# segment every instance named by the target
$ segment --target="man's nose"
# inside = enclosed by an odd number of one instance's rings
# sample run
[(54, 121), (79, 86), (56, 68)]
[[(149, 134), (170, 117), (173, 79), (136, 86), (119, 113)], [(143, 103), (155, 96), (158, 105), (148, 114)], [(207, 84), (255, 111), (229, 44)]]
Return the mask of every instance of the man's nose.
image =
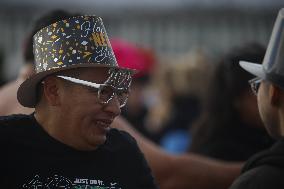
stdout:
[(115, 96), (106, 104), (104, 109), (106, 110), (104, 111), (107, 111), (113, 114), (114, 117), (119, 115), (121, 112), (120, 104), (118, 99), (117, 95), (113, 95)]

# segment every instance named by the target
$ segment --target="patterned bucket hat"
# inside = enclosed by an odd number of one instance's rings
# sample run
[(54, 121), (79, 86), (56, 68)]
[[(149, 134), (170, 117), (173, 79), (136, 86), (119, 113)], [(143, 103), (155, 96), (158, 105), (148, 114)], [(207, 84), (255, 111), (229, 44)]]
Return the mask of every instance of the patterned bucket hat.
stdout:
[(97, 16), (76, 16), (52, 24), (42, 29), (35, 34), (33, 38), (33, 46), (35, 58), (35, 74), (22, 83), (19, 88), (17, 94), (18, 101), (25, 107), (35, 107), (36, 103), (36, 90), (38, 83), (42, 81), (46, 77), (51, 74), (64, 70), (82, 67), (105, 67), (116, 68), (133, 74), (136, 70), (119, 67), (114, 54), (101, 18)]

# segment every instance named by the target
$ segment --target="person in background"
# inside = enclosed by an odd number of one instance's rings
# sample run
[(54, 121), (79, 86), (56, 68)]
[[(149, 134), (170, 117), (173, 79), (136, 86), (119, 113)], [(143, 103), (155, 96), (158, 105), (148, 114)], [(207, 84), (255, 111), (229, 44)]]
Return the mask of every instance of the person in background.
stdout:
[(271, 138), (266, 132), (259, 115), (255, 96), (251, 91), (247, 82), (248, 80), (252, 78), (250, 74), (241, 69), (238, 64), (239, 60), (254, 61), (259, 62), (263, 60), (265, 49), (260, 45), (256, 43), (250, 43), (237, 48), (233, 48), (217, 65), (210, 84), (209, 93), (207, 93), (207, 99), (205, 108), (200, 119), (196, 122), (191, 131), (193, 136), (192, 143), (190, 151), (196, 153), (210, 157), (230, 161), (245, 161), (254, 154), (268, 148), (273, 144), (273, 140)]
[(284, 116), (284, 48), (284, 40), (284, 9), (282, 8), (278, 14), (266, 52), (262, 65), (245, 61), (240, 62), (241, 67), (257, 77), (249, 81), (253, 91), (257, 96), (258, 107), (261, 118), (269, 134), (278, 141), (269, 149), (256, 155), (248, 160), (242, 170), (242, 174), (233, 184), (229, 189), (261, 189), (284, 188), (284, 182), (283, 178), (284, 172), (284, 124), (283, 120)]
[(157, 75), (154, 80), (159, 96), (157, 96), (157, 103), (151, 109), (147, 117), (147, 128), (152, 129), (155, 134), (157, 143), (161, 145), (163, 148), (172, 153), (185, 153), (190, 146), (191, 140), (191, 134), (189, 130), (194, 122), (200, 115), (200, 113), (203, 108), (204, 95), (207, 94), (208, 84), (213, 67), (207, 60), (207, 56), (201, 51), (193, 51), (169, 60), (169, 63), (163, 62), (159, 67)]

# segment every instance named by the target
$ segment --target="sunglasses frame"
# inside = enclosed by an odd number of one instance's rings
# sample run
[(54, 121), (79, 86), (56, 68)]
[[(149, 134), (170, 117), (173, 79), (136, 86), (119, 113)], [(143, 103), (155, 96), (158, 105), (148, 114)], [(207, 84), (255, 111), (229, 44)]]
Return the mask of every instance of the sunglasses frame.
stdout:
[[(92, 82), (79, 79), (68, 76), (58, 75), (56, 75), (56, 77), (69, 81), (73, 83), (89, 87), (97, 89), (97, 96), (99, 100), (100, 100), (102, 104), (108, 104), (114, 97), (116, 93), (117, 98), (119, 98), (120, 108), (124, 107), (126, 105), (128, 98), (129, 94), (129, 90), (128, 90), (121, 88), (117, 88), (113, 86), (106, 84), (99, 84)], [(112, 93), (107, 100), (102, 100), (102, 92), (105, 87), (111, 87), (113, 91)], [(122, 91), (125, 92), (127, 94), (126, 98), (122, 101), (121, 102), (118, 94)]]
[(263, 79), (258, 77), (257, 77), (255, 78), (254, 78), (248, 81), (250, 85), (251, 89), (253, 93), (253, 94), (257, 95), (260, 85)]

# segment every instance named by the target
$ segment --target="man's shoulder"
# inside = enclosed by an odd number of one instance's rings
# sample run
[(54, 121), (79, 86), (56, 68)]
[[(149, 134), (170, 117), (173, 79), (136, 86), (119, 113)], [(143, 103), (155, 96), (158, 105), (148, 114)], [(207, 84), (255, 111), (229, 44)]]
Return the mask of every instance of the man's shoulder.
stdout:
[(117, 128), (112, 128), (108, 134), (108, 139), (111, 139), (109, 140), (113, 142), (117, 142), (119, 141), (123, 143), (135, 144), (136, 146), (136, 140), (128, 133), (124, 131), (116, 129)]
[(133, 150), (137, 150), (138, 147), (137, 146), (136, 140), (129, 134), (127, 132), (123, 131), (113, 128), (112, 128), (108, 134), (106, 144), (105, 142), (105, 146), (111, 148), (115, 150), (128, 150), (126, 151)]
[(256, 167), (245, 172), (238, 178), (237, 178), (233, 184), (230, 188), (231, 189), (261, 189), (280, 188), (284, 187), (284, 180), (282, 179), (284, 174), (284, 169), (282, 168), (277, 167), (269, 165), (263, 165)]
[(30, 125), (31, 121), (31, 117), (30, 115), (18, 114), (17, 115), (1, 116), (0, 117), (0, 134), (5, 134), (7, 132), (11, 131), (13, 132), (14, 130), (26, 128), (27, 127), (22, 127), (25, 125)]
[(15, 115), (1, 116), (0, 117), (0, 128), (1, 126), (10, 125), (18, 125), (16, 124), (27, 122), (31, 120), (30, 115), (20, 114), (13, 114)]
[(14, 145), (18, 146), (16, 145), (22, 144), (23, 139), (26, 138), (30, 138), (32, 132), (30, 131), (33, 130), (28, 128), (32, 128), (30, 123), (32, 119), (30, 117), (32, 116), (24, 115), (11, 115), (9, 116), (0, 116), (0, 147), (2, 151), (7, 150), (9, 151), (15, 147)]

